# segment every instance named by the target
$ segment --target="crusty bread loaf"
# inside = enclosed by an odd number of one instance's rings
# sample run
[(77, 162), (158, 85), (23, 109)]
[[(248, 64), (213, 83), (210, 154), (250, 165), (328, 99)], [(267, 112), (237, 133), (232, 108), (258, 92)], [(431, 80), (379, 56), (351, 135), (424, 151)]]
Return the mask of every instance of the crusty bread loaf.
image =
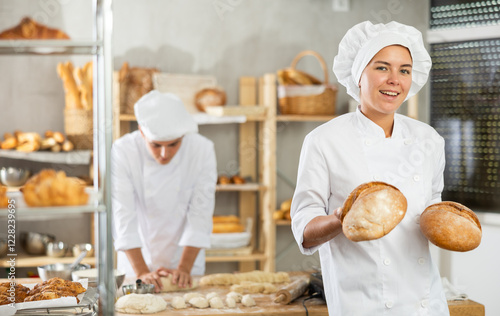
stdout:
[(50, 28), (44, 25), (38, 23), (28, 17), (24, 17), (18, 25), (12, 28), (6, 30), (0, 33), (0, 39), (69, 39), (69, 36), (65, 33), (59, 30), (54, 28)]
[(197, 92), (194, 97), (194, 101), (195, 105), (199, 111), (204, 112), (206, 107), (211, 106), (222, 106), (226, 104), (226, 93), (221, 88), (215, 87), (210, 88), (205, 88)]
[(420, 218), (420, 227), (422, 232), (434, 245), (447, 250), (463, 252), (472, 250), (480, 245), (482, 234), (482, 230), (479, 220), (474, 212), (465, 206), (455, 202), (446, 201), (431, 205), (425, 209)]
[(353, 190), (343, 204), (341, 218), (342, 226), (344, 235), (349, 239), (353, 241), (361, 241), (377, 239), (382, 237), (389, 233), (405, 216), (407, 207), (407, 201), (404, 195), (395, 187), (383, 182), (368, 182), (360, 185)]

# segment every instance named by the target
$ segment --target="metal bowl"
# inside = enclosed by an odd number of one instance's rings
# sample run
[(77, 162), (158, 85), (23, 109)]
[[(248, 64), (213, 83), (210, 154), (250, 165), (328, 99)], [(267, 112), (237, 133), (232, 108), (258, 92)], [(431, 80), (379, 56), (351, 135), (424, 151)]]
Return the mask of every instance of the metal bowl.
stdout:
[(60, 241), (58, 242), (51, 242), (47, 243), (46, 250), (47, 257), (48, 256), (53, 257), (65, 257), (66, 254), (69, 247), (65, 242)]
[(0, 182), (5, 185), (13, 187), (20, 186), (24, 185), (30, 175), (30, 171), (26, 169), (16, 168), (12, 167), (8, 167), (6, 168), (4, 167), (0, 169)]
[(45, 255), (47, 250), (47, 244), (56, 240), (55, 236), (49, 234), (45, 234), (33, 232), (21, 232), (20, 238), (21, 242), (21, 245), (26, 252), (31, 255)]
[(71, 273), (78, 270), (90, 269), (92, 267), (88, 264), (78, 264), (74, 270), (70, 270), (71, 263), (64, 264), (62, 263), (57, 263), (55, 264), (51, 264), (37, 267), (39, 276), (43, 281), (45, 281), (52, 278), (57, 277), (67, 280), (72, 280)]
[(124, 295), (135, 293), (136, 294), (153, 294), (154, 292), (155, 286), (152, 284), (147, 284), (143, 283), (138, 288), (137, 284), (133, 284), (123, 285), (122, 290)]
[(72, 250), (73, 256), (77, 257), (78, 256), (79, 256), (82, 251), (87, 250), (87, 253), (85, 257), (90, 257), (94, 256), (94, 248), (92, 244), (88, 243), (80, 243), (82, 244), (77, 244), (73, 246)]
[[(77, 281), (81, 279), (87, 278), (89, 286), (97, 287), (98, 274), (98, 270), (94, 268), (90, 269), (75, 271), (72, 272), (72, 279), (73, 281)], [(116, 286), (117, 290), (123, 284), (125, 277), (125, 272), (114, 269), (114, 273)]]

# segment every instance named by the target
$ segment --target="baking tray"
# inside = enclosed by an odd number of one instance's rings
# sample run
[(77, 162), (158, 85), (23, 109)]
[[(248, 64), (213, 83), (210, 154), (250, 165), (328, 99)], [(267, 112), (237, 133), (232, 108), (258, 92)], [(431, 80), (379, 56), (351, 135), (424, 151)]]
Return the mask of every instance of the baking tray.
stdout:
[(98, 297), (97, 288), (89, 287), (86, 292), (79, 304), (74, 305), (70, 306), (52, 307), (38, 308), (32, 308), (18, 309), (15, 315), (21, 315), (25, 316), (30, 315), (38, 316), (43, 315), (67, 315), (88, 316), (92, 316), (97, 315), (97, 301)]

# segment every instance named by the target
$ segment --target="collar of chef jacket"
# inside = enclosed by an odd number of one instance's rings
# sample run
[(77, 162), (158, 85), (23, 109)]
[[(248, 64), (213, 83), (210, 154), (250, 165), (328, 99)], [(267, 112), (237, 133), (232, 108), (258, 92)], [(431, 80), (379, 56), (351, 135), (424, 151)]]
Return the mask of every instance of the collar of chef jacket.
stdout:
[[(371, 138), (386, 138), (384, 130), (378, 125), (364, 115), (361, 111), (359, 105), (356, 110), (356, 116), (358, 120), (360, 128), (365, 135)], [(389, 137), (393, 139), (403, 137), (404, 134), (406, 134), (402, 125), (398, 114), (394, 114), (394, 125), (391, 137)]]

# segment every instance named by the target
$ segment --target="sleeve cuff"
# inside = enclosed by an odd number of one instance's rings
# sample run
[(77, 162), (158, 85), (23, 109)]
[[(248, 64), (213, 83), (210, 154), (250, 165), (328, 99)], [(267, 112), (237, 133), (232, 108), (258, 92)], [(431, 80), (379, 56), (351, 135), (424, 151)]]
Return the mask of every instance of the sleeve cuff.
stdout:
[(138, 248), (142, 248), (142, 244), (139, 235), (132, 235), (124, 237), (114, 241), (114, 246), (116, 251), (122, 251), (130, 249)]
[(209, 248), (210, 246), (210, 236), (205, 233), (195, 231), (188, 229), (186, 230), (185, 230), (180, 240), (179, 241), (178, 245), (182, 247), (187, 246), (201, 248)]
[(293, 216), (292, 221), (292, 231), (297, 242), (299, 249), (301, 253), (307, 255), (311, 255), (315, 253), (321, 246), (321, 245), (316, 246), (308, 248), (304, 248), (302, 244), (303, 244), (303, 235), (305, 228), (310, 221), (315, 218), (319, 216), (325, 216), (325, 212), (319, 210), (315, 212), (300, 212)]

